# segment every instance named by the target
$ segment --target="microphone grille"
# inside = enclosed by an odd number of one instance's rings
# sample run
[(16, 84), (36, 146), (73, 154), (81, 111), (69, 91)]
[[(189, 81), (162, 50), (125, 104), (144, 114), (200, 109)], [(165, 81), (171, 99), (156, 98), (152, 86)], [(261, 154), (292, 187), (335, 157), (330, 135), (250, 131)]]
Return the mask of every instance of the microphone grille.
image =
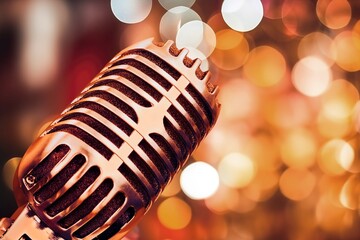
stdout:
[(201, 61), (188, 58), (186, 49), (178, 50), (173, 42), (157, 43), (147, 40), (124, 50), (114, 57), (71, 104), (47, 129), (29, 149), (20, 165), (19, 174), (24, 189), (28, 194), (30, 204), (39, 217), (57, 233), (64, 238), (108, 239), (113, 236), (121, 237), (142, 217), (164, 188), (215, 123), (220, 107), (216, 99), (218, 88), (210, 78), (210, 73), (201, 71), (200, 67)]

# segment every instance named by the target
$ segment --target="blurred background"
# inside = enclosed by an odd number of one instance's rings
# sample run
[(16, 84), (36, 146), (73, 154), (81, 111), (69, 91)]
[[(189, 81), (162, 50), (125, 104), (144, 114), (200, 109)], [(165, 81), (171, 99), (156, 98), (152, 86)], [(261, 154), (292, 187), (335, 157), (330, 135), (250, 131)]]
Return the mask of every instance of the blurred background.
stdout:
[(351, 240), (360, 239), (360, 195), (359, 122), (360, 104), (359, 99), (360, 77), (360, 1), (356, 0), (180, 0), (176, 1), (166, 0), (63, 0), (0, 0), (0, 190), (1, 194), (0, 217), (10, 216), (17, 208), (12, 191), (12, 180), (15, 169), (23, 154), (45, 124), (59, 114), (82, 89), (117, 52), (130, 44), (151, 37), (161, 41), (174, 40), (178, 46), (192, 49), (191, 56), (203, 59), (202, 69), (209, 68), (221, 87), (220, 98), (222, 109), (218, 123), (138, 226), (128, 235), (127, 239), (206, 240), (258, 240), (281, 239)]

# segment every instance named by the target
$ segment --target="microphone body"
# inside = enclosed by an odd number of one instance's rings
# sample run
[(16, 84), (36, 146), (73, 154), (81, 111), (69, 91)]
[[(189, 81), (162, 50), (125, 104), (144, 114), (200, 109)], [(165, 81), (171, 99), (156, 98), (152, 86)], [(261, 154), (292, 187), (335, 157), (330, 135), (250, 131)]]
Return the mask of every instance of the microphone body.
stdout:
[(147, 211), (173, 177), (184, 164), (192, 152), (215, 124), (220, 107), (216, 98), (218, 87), (210, 78), (210, 73), (201, 71), (199, 59), (193, 60), (187, 57), (188, 50), (184, 49), (178, 50), (171, 40), (165, 43), (155, 43), (149, 39), (123, 50), (111, 60), (70, 105), (47, 128), (28, 149), (19, 165), (15, 179), (23, 197), (26, 201), (11, 218), (3, 218), (0, 222), (0, 239), (12, 240), (23, 239), (43, 240), (68, 239), (120, 239), (134, 226)]

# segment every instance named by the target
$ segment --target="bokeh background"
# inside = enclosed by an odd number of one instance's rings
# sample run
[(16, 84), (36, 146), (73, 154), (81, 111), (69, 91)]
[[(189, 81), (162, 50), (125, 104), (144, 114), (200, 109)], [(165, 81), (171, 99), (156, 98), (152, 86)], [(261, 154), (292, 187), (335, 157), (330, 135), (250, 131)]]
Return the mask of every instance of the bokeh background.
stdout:
[(360, 177), (359, 140), (360, 36), (360, 0), (180, 0), (176, 1), (166, 0), (63, 0), (0, 0), (0, 190), (1, 194), (0, 217), (10, 216), (17, 207), (12, 192), (12, 180), (15, 169), (22, 156), (41, 128), (65, 107), (115, 54), (126, 46), (149, 37), (164, 41), (172, 39), (181, 47), (192, 49), (191, 56), (203, 59), (203, 69), (209, 68), (221, 87), (219, 98), (223, 108), (218, 123), (138, 226), (128, 235), (127, 239), (206, 240), (263, 240), (281, 239), (351, 240), (360, 239)]

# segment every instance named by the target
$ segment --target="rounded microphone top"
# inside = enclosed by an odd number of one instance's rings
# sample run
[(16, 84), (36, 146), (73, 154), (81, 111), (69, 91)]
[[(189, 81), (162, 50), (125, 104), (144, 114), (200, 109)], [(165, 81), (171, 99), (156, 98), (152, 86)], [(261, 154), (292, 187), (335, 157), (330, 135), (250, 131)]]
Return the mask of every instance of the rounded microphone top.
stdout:
[(100, 72), (81, 93), (41, 135), (29, 148), (19, 165), (18, 176), (21, 187), (27, 197), (30, 207), (44, 224), (53, 230), (58, 236), (68, 239), (108, 239), (115, 236), (123, 237), (146, 212), (172, 178), (184, 164), (192, 152), (215, 124), (220, 108), (216, 97), (218, 90), (216, 83), (210, 78), (210, 73), (200, 70), (201, 60), (187, 58), (188, 49), (178, 49), (173, 42), (155, 43), (149, 39), (125, 49), (115, 56)]

